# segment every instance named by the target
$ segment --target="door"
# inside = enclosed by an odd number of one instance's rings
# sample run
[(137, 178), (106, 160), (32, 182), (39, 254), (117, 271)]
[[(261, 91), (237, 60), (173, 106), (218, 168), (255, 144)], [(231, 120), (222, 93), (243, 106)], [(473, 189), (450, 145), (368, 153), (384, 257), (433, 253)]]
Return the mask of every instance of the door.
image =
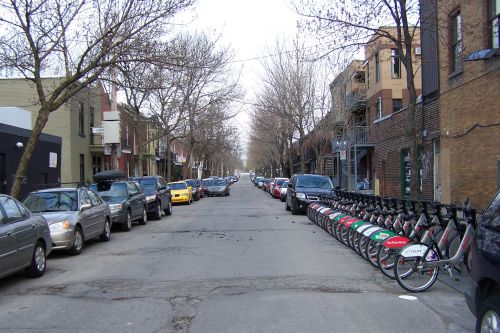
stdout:
[(92, 204), (92, 209), (93, 217), (95, 220), (96, 226), (96, 230), (95, 230), (99, 235), (104, 229), (104, 225), (106, 218), (105, 209), (104, 211), (103, 203), (99, 198), (97, 194), (91, 190), (86, 191), (89, 197)]
[(22, 267), (26, 266), (30, 263), (34, 249), (34, 245), (38, 235), (37, 225), (35, 220), (30, 218), (29, 212), (17, 202), (14, 199), (8, 198), (2, 204), (7, 216), (11, 222), (16, 241), (17, 257), (17, 266)]
[(127, 191), (129, 196), (129, 200), (133, 218), (136, 218), (142, 216), (143, 205), (142, 204), (142, 200), (140, 200), (139, 192), (135, 186), (132, 182), (127, 182)]
[(84, 189), (80, 189), (79, 194), (79, 204), (80, 202), (79, 208), (83, 205), (91, 205), (91, 208), (79, 212), (79, 221), (82, 227), (85, 240), (86, 239), (91, 238), (97, 234), (97, 230), (96, 221), (95, 211), (92, 206), (90, 199), (87, 193)]
[(170, 200), (167, 189), (167, 185), (163, 178), (159, 177), (158, 179), (157, 177), (157, 186), (162, 205), (161, 209), (164, 210), (167, 208)]
[(0, 154), (0, 193), (6, 193), (7, 178), (6, 177), (6, 163), (5, 154)]
[(15, 236), (13, 230), (12, 225), (8, 223), (7, 219), (0, 206), (0, 276), (9, 272), (13, 270), (15, 266), (16, 260), (16, 249)]

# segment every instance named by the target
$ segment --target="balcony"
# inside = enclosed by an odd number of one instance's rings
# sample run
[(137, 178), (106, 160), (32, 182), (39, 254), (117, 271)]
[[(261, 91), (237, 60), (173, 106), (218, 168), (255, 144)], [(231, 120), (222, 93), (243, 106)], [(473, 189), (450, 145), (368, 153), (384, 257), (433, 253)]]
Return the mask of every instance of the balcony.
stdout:
[(103, 153), (104, 151), (103, 135), (95, 134), (90, 133), (90, 151), (93, 152), (99, 152)]
[(350, 147), (356, 146), (359, 147), (370, 147), (374, 146), (376, 141), (375, 132), (375, 128), (372, 126), (354, 126), (349, 128), (346, 134), (337, 136), (337, 138), (332, 140), (332, 146), (334, 151), (344, 150)]

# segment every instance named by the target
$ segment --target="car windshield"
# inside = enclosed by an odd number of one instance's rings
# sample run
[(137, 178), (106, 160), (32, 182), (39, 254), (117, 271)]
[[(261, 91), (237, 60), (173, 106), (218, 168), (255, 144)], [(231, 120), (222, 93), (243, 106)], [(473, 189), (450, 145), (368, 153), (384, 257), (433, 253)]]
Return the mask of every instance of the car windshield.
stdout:
[(119, 183), (101, 182), (99, 183), (90, 185), (90, 188), (97, 192), (105, 200), (112, 198), (126, 198), (128, 195), (126, 184), (121, 182)]
[(187, 189), (187, 187), (186, 183), (169, 183), (168, 186), (169, 186), (171, 190), (178, 190)]
[(195, 187), (195, 182), (192, 180), (187, 180), (189, 181), (184, 181), (189, 185), (187, 186)]
[(277, 180), (276, 181), (276, 185), (281, 186), (284, 184), (285, 180), (279, 179)]
[(333, 186), (329, 178), (325, 177), (313, 176), (301, 176), (303, 177), (298, 177), (297, 180), (296, 186), (298, 187), (313, 188), (328, 189), (332, 189), (334, 187)]
[(24, 205), (33, 212), (45, 212), (68, 211), (78, 211), (77, 192), (74, 190), (70, 191), (63, 191), (45, 192), (41, 192), (31, 193), (24, 201)]
[(156, 190), (156, 180), (153, 178), (141, 178), (139, 181), (139, 182), (143, 188), (143, 189), (148, 190)]
[(289, 182), (288, 181), (284, 181), (282, 185), (281, 186), (283, 187), (287, 187)]
[(215, 186), (225, 186), (226, 184), (224, 180), (217, 179), (219, 180), (214, 180), (214, 182), (210, 185)]

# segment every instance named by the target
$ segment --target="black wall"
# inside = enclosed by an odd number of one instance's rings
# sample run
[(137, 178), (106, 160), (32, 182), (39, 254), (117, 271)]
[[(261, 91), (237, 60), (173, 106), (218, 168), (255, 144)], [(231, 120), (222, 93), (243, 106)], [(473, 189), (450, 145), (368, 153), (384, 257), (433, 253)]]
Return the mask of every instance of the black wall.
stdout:
[[(61, 149), (62, 139), (59, 137), (45, 134), (41, 134), (28, 168), (26, 177), (22, 186), (21, 191), (20, 199), (23, 199), (30, 192), (41, 187), (43, 183), (55, 183), (60, 182), (61, 168)], [(24, 148), (32, 131), (4, 124), (0, 124), (0, 193), (4, 193), (9, 194), (11, 189), (15, 173)], [(49, 168), (49, 152), (57, 153), (57, 168)], [(20, 148), (16, 147), (17, 142), (23, 143), (24, 147)]]

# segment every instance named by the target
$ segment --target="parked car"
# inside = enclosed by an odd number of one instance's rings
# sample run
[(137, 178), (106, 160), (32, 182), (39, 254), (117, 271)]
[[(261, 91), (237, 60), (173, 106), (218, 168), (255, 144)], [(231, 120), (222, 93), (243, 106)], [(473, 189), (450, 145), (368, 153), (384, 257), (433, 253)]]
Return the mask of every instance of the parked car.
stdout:
[(136, 220), (143, 225), (147, 223), (147, 202), (141, 186), (137, 182), (128, 180), (123, 172), (118, 170), (108, 170), (95, 174), (93, 177), (95, 183), (88, 186), (93, 190), (99, 194), (102, 199), (108, 203), (111, 212), (113, 225), (119, 225), (125, 231), (130, 231), (132, 228), (132, 222)]
[(262, 187), (263, 191), (268, 192), (269, 192), (269, 190), (271, 179), (267, 178), (265, 179), (264, 179)]
[(195, 180), (191, 179), (184, 180), (184, 183), (185, 181), (190, 188), (191, 186), (191, 193), (192, 201), (197, 201), (200, 199), (200, 195), (198, 186), (196, 184)]
[(260, 188), (262, 188), (266, 179), (263, 177), (258, 177), (257, 183), (257, 187)]
[(77, 188), (55, 188), (31, 192), (24, 201), (25, 206), (34, 213), (39, 213), (44, 216), (48, 223), (54, 249), (68, 250), (70, 254), (77, 255), (81, 253), (84, 246), (84, 242), (95, 237), (99, 236), (101, 241), (109, 241), (111, 236), (111, 213), (108, 204), (101, 199), (95, 192), (85, 187)]
[(137, 181), (141, 185), (146, 198), (148, 210), (148, 214), (151, 214), (153, 218), (157, 220), (161, 219), (162, 210), (166, 215), (172, 215), (172, 209), (171, 192), (162, 176), (144, 176), (143, 177), (133, 178), (131, 179)]
[(476, 332), (500, 332), (500, 192), (499, 190), (488, 207), (479, 218), (472, 243), (471, 252), (472, 256), (471, 265), (471, 287), (465, 292), (465, 296), (468, 306), (477, 318), (476, 325)]
[(287, 179), (282, 185), (280, 189), (280, 200), (283, 202), (285, 202), (286, 198), (286, 195), (289, 181)]
[(175, 203), (182, 203), (191, 204), (193, 200), (192, 195), (192, 188), (184, 181), (180, 181), (178, 182), (174, 182), (168, 183), (169, 188), (170, 187), (172, 195), (172, 202)]
[(52, 241), (48, 224), (43, 216), (31, 213), (25, 206), (15, 199), (6, 195), (0, 195), (0, 278), (24, 269), (29, 277), (39, 277), (44, 274), (46, 267), (46, 258), (50, 253), (52, 249)]
[(295, 174), (289, 181), (286, 198), (286, 204), (285, 206), (286, 210), (291, 210), (294, 215), (298, 214), (301, 211), (305, 211), (310, 203), (319, 200), (319, 196), (325, 194), (332, 194), (333, 190), (333, 185), (329, 177), (327, 176), (315, 174)]
[(206, 178), (201, 180), (202, 185), (201, 185), (203, 189), (203, 196), (207, 196), (208, 194), (208, 188), (213, 180), (212, 178)]
[(203, 186), (203, 182), (199, 179), (195, 179), (196, 186), (198, 189), (198, 191), (200, 198), (203, 198), (205, 195)]
[(209, 185), (207, 189), (207, 192), (208, 196), (228, 196), (230, 195), (230, 191), (229, 186), (225, 181), (224, 179), (216, 179), (218, 180), (213, 180)]
[(274, 180), (274, 184), (271, 188), (270, 192), (272, 196), (272, 197), (277, 199), (281, 197), (281, 189), (284, 183), (284, 182), (290, 180), (287, 178), (275, 178)]

